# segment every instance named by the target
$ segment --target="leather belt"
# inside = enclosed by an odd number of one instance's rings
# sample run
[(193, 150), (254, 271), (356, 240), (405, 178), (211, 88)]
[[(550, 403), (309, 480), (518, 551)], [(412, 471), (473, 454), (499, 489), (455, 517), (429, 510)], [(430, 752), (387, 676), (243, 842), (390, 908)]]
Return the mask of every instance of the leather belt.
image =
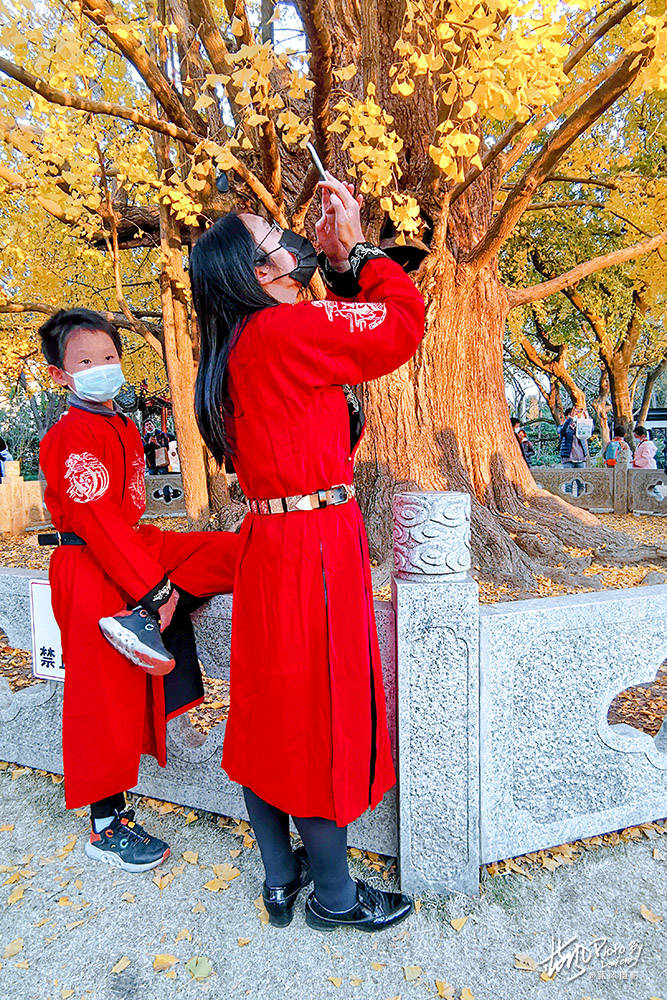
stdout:
[(343, 504), (356, 495), (354, 485), (340, 485), (324, 490), (319, 490), (311, 494), (269, 499), (249, 499), (248, 504), (251, 512), (261, 514), (272, 514), (319, 509), (327, 506)]
[(73, 532), (62, 532), (57, 531), (50, 533), (39, 533), (37, 536), (38, 544), (41, 546), (80, 545), (86, 545), (85, 540)]

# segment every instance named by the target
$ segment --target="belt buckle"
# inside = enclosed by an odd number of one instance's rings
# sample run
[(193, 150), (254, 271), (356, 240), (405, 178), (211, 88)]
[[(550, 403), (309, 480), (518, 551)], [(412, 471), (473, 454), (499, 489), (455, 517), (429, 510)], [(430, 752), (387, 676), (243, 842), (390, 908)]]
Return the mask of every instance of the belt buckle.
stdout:
[(329, 492), (326, 490), (318, 490), (317, 495), (320, 508), (327, 506), (328, 500), (327, 493)]

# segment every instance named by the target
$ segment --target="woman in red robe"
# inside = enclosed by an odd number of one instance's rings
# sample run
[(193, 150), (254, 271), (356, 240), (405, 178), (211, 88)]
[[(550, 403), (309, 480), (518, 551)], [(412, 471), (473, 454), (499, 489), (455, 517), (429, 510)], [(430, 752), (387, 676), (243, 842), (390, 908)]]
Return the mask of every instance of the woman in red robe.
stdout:
[[(231, 663), (231, 703), (221, 764), (231, 779), (241, 783), (267, 872), (263, 896), (273, 923), (289, 923), (297, 893), (313, 876), (316, 888), (306, 902), (308, 924), (323, 930), (344, 924), (375, 931), (409, 915), (412, 903), (400, 893), (382, 893), (350, 878), (346, 860), (347, 824), (378, 803), (395, 781), (389, 741), (367, 545), (362, 517), (353, 493), (354, 456), (363, 432), (363, 413), (351, 386), (393, 371), (413, 355), (423, 335), (423, 298), (401, 268), (363, 238), (359, 204), (348, 186), (333, 179), (322, 182), (323, 211), (316, 228), (328, 295), (324, 301), (299, 301), (316, 268), (317, 257), (310, 241), (253, 215), (229, 213), (202, 236), (192, 253), (190, 273), (202, 341), (195, 405), (202, 435), (218, 462), (230, 457), (251, 509), (243, 524), (234, 587)], [(288, 815), (293, 816), (306, 850), (291, 854)]]

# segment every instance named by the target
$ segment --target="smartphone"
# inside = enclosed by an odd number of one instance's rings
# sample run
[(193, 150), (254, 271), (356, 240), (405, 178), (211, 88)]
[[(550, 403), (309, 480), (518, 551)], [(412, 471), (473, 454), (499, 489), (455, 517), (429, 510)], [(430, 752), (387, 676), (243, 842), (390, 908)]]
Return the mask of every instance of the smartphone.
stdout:
[(318, 172), (321, 180), (325, 181), (329, 179), (322, 163), (312, 143), (308, 141), (307, 148), (311, 157), (312, 161)]

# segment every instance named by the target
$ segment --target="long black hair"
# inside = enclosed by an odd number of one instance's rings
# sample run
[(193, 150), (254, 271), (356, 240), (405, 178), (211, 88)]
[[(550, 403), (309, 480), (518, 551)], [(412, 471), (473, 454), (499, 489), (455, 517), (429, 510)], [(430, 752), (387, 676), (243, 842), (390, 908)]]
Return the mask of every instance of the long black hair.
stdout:
[(194, 305), (200, 330), (200, 358), (195, 387), (195, 413), (201, 435), (217, 462), (221, 465), (225, 458), (232, 455), (232, 447), (225, 430), (225, 415), (231, 415), (233, 410), (227, 384), (227, 369), (230, 352), (248, 318), (261, 309), (279, 304), (263, 288), (255, 274), (256, 263), (260, 263), (254, 239), (236, 212), (230, 212), (218, 221), (201, 236), (191, 252), (189, 271)]

